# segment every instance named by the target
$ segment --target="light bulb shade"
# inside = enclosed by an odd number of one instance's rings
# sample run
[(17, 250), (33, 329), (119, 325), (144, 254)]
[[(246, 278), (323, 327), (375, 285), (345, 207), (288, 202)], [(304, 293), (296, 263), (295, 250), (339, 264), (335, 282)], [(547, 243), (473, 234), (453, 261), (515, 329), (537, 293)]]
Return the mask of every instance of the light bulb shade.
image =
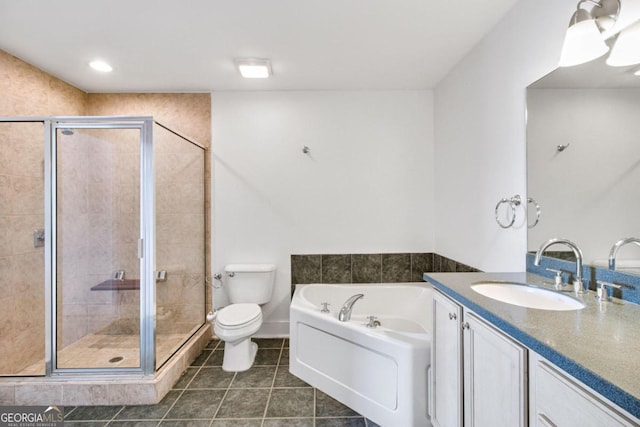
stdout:
[(566, 34), (559, 64), (560, 67), (566, 67), (573, 66), (588, 62), (601, 56), (608, 52), (609, 48), (606, 44), (594, 19), (587, 19), (575, 23), (568, 28)]
[(634, 24), (620, 32), (616, 41), (606, 62), (609, 66), (628, 66), (640, 63), (640, 20)]

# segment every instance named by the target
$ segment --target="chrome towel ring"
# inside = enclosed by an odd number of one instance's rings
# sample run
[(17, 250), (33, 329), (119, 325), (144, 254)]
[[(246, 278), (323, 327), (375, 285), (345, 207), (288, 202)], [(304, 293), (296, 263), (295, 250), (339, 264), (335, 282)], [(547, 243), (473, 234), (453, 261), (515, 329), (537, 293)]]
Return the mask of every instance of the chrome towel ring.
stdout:
[[(522, 200), (520, 195), (517, 194), (510, 198), (503, 198), (496, 204), (495, 211), (495, 217), (496, 221), (500, 227), (505, 229), (513, 226), (516, 219), (516, 208), (522, 204)], [(526, 225), (529, 229), (533, 228), (539, 223), (541, 212), (541, 208), (534, 198), (528, 197), (527, 200), (527, 211), (530, 203), (536, 208), (536, 215), (535, 222)], [(500, 221), (499, 211), (501, 204), (507, 204), (511, 212), (511, 219), (507, 224)], [(528, 215), (527, 217), (527, 223), (528, 221)]]
[(529, 225), (528, 226), (529, 229), (534, 228), (538, 223), (540, 219), (541, 212), (541, 208), (539, 204), (538, 204), (534, 198), (529, 197), (527, 201), (527, 207), (528, 205), (529, 204), (533, 204), (536, 210), (536, 218), (534, 223)]
[[(516, 217), (516, 207), (521, 204), (521, 199), (520, 195), (516, 194), (516, 195), (510, 198), (504, 198), (500, 200), (497, 204), (495, 208), (495, 217), (496, 221), (501, 228), (508, 228), (512, 227), (515, 221)], [(499, 209), (501, 205), (507, 203), (511, 209), (511, 221), (507, 224), (501, 223), (499, 216)]]

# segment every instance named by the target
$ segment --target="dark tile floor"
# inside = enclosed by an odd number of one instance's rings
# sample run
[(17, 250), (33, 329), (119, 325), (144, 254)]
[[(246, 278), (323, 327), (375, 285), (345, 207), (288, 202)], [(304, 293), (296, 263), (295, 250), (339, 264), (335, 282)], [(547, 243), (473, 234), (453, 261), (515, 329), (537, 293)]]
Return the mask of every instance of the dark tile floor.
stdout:
[(224, 342), (213, 340), (187, 370), (173, 388), (159, 404), (144, 406), (82, 406), (65, 409), (65, 423), (72, 427), (98, 427), (102, 426), (125, 427), (131, 426), (140, 427), (339, 427), (378, 427), (376, 424), (289, 373), (288, 369), (289, 351), (287, 339), (255, 339), (259, 346), (254, 366), (246, 372), (231, 373), (221, 370)]

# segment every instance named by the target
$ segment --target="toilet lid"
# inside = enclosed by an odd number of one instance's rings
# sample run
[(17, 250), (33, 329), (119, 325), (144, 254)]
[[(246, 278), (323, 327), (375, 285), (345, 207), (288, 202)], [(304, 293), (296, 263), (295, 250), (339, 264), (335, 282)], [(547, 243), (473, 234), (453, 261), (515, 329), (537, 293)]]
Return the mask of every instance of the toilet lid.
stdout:
[(237, 304), (233, 304), (222, 309), (219, 313), (216, 320), (220, 325), (227, 326), (235, 326), (244, 324), (252, 321), (261, 316), (261, 310), (259, 304), (249, 303), (241, 303)]

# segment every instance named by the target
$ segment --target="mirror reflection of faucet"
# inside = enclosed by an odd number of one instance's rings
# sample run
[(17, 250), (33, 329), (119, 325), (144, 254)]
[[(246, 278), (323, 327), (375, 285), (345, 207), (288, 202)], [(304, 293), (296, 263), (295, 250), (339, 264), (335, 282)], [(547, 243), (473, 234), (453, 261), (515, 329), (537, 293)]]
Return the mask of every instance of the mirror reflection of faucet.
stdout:
[(601, 301), (612, 301), (612, 288), (622, 289), (622, 286), (617, 284), (612, 283), (598, 280), (597, 283), (597, 298)]
[(608, 267), (611, 271), (616, 269), (616, 258), (618, 250), (623, 246), (630, 244), (634, 244), (640, 246), (640, 239), (632, 237), (624, 238), (618, 241), (614, 244), (610, 250), (609, 254), (608, 263)]

